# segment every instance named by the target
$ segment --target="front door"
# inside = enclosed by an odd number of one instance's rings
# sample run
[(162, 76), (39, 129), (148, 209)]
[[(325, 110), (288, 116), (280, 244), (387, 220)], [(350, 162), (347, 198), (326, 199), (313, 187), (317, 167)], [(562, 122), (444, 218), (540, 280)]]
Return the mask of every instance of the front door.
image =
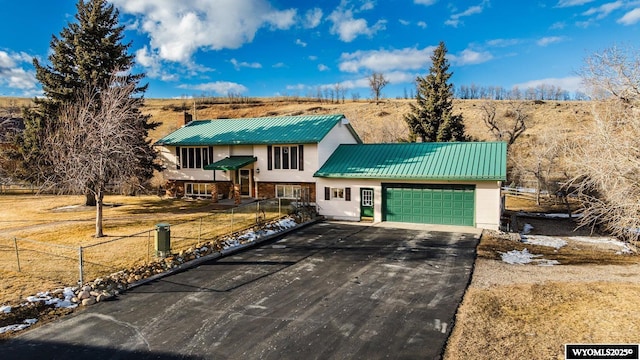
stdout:
[(360, 196), (361, 200), (360, 208), (361, 214), (361, 219), (369, 219), (373, 220), (374, 214), (374, 193), (373, 189), (369, 188), (362, 188)]
[(250, 170), (248, 169), (240, 169), (239, 174), (240, 195), (243, 196), (249, 196), (250, 194)]

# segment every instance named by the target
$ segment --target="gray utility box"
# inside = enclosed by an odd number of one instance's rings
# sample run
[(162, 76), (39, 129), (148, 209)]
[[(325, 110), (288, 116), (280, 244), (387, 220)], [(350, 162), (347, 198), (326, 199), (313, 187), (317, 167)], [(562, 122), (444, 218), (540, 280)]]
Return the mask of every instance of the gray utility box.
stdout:
[(156, 255), (163, 257), (170, 253), (171, 248), (170, 239), (170, 225), (166, 223), (160, 223), (156, 225), (155, 240), (155, 245)]

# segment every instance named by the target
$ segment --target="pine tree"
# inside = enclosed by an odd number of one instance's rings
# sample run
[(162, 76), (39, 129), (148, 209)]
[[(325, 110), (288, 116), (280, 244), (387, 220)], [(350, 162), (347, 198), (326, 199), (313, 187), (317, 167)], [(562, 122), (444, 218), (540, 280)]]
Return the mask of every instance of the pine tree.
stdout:
[[(118, 24), (118, 10), (105, 0), (78, 0), (76, 21), (67, 25), (58, 36), (53, 35), (50, 43), (51, 53), (48, 58), (50, 64), (42, 65), (38, 60), (34, 59), (36, 75), (42, 86), (44, 97), (35, 99), (36, 109), (24, 110), (25, 128), (23, 135), (17, 138), (17, 158), (20, 162), (20, 170), (17, 175), (27, 181), (38, 184), (46, 182), (54, 172), (51, 168), (56, 165), (46, 163), (46, 156), (41, 156), (48, 146), (44, 141), (46, 133), (55, 131), (58, 126), (60, 109), (67, 103), (76, 100), (80, 92), (88, 88), (94, 89), (98, 93), (107, 86), (115, 73), (128, 75), (121, 77), (123, 86), (135, 84), (134, 94), (141, 98), (147, 87), (138, 85), (145, 75), (129, 73), (134, 64), (134, 56), (127, 53), (131, 44), (122, 43), (124, 36), (124, 27)], [(140, 162), (139, 180), (145, 181), (153, 175), (155, 153), (147, 139), (148, 131), (158, 126), (158, 123), (150, 122), (150, 118), (139, 112), (136, 120), (139, 130), (139, 142), (146, 144), (137, 155)], [(88, 195), (87, 202), (92, 204), (92, 200)]]
[(420, 141), (429, 142), (468, 141), (462, 116), (452, 114), (453, 102), (453, 85), (448, 82), (452, 75), (449, 71), (449, 64), (445, 56), (447, 52), (444, 42), (440, 42), (431, 57), (432, 63), (429, 74), (425, 77), (418, 76), (416, 80), (416, 104), (410, 104), (411, 110), (405, 117), (410, 130), (410, 141)]

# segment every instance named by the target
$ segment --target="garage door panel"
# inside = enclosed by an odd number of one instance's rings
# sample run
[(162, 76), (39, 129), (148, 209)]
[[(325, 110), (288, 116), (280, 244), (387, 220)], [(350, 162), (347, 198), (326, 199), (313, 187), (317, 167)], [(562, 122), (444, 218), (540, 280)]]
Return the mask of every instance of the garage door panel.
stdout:
[[(474, 226), (475, 202), (475, 191), (473, 186), (461, 185), (433, 185), (411, 184), (384, 185), (384, 192), (386, 199), (383, 204), (384, 208), (383, 219), (387, 221), (395, 221), (419, 223)], [(403, 201), (397, 201), (400, 197)]]

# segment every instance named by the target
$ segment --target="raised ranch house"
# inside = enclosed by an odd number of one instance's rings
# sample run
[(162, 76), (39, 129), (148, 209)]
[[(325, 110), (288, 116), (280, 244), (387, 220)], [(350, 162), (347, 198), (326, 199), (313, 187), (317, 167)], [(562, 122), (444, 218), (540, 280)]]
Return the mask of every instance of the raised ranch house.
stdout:
[(501, 142), (363, 144), (344, 115), (316, 115), (192, 121), (156, 142), (166, 169), (164, 174), (170, 196), (209, 197), (214, 201), (223, 198), (279, 198), (298, 199), (315, 204), (320, 214), (332, 219), (359, 221), (387, 221), (472, 226), (491, 229), (499, 228), (501, 208), (500, 183), (506, 179), (506, 144)]

